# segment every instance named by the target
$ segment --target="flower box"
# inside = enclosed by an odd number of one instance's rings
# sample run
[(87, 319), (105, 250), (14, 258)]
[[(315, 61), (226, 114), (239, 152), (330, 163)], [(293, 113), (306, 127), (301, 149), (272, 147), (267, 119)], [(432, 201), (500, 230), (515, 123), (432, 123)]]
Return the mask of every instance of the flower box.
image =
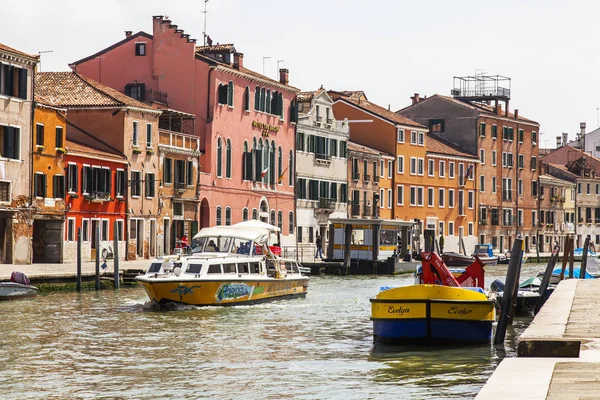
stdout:
[(67, 153), (67, 149), (65, 148), (56, 148), (57, 153), (67, 154), (65, 153)]
[(41, 145), (36, 145), (36, 150), (39, 151), (43, 151), (45, 148), (45, 146)]
[(155, 154), (154, 150), (152, 149), (147, 149), (146, 152), (146, 154), (151, 155)]
[(138, 148), (133, 148), (133, 154), (141, 154), (142, 152), (142, 150)]
[(78, 194), (74, 193), (71, 194), (70, 192), (69, 196), (72, 198), (78, 198), (79, 196)]

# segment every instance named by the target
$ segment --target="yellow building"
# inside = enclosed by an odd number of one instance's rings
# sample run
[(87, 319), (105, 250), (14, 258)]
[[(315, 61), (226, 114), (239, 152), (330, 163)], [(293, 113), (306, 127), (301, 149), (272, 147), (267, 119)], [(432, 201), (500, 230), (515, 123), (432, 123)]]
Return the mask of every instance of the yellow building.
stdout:
[(36, 95), (36, 102), (34, 114), (34, 120), (32, 148), (32, 190), (33, 222), (33, 238), (32, 243), (34, 263), (62, 263), (62, 254), (63, 234), (65, 215), (65, 176), (63, 162), (63, 154), (67, 151), (65, 147), (66, 133), (66, 110), (55, 107)]

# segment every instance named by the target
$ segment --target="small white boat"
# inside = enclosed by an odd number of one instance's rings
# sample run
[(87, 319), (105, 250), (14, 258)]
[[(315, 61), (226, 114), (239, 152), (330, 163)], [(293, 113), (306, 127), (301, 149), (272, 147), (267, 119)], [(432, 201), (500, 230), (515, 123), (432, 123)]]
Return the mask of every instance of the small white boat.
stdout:
[(0, 282), (0, 300), (13, 300), (17, 299), (34, 297), (38, 294), (39, 290), (37, 287), (30, 285), (30, 281), (22, 272), (14, 271), (11, 275), (11, 282)]

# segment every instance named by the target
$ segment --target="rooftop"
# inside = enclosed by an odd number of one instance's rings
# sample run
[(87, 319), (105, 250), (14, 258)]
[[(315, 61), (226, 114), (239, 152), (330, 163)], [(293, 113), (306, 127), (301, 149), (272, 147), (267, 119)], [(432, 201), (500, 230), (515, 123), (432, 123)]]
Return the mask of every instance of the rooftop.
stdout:
[[(126, 157), (116, 152), (113, 152), (93, 146), (88, 144), (84, 144), (68, 139), (66, 141), (66, 147), (68, 148), (69, 154), (74, 153), (86, 156), (97, 156), (112, 159), (116, 161), (125, 161)], [(92, 141), (95, 139), (91, 136), (90, 139)]]
[(36, 74), (35, 79), (35, 96), (41, 98), (45, 99), (45, 103), (55, 106), (68, 107), (108, 107), (133, 107), (154, 110), (153, 108), (146, 104), (136, 100), (105, 85), (73, 72), (41, 72)]
[(352, 141), (348, 141), (348, 150), (350, 151), (357, 152), (361, 152), (366, 154), (375, 155), (384, 155), (393, 157), (393, 155), (380, 151), (376, 149), (365, 146)]
[(459, 147), (443, 139), (438, 137), (433, 134), (429, 133), (426, 140), (425, 144), (427, 152), (451, 156), (463, 157), (467, 158), (478, 159), (478, 157), (474, 155), (461, 150)]
[(17, 50), (13, 48), (0, 43), (0, 51), (11, 53), (18, 56), (25, 57), (39, 61), (39, 55), (33, 55)]
[(377, 115), (382, 118), (387, 120), (395, 124), (398, 124), (410, 126), (418, 128), (424, 128), (426, 127), (418, 123), (387, 109), (376, 104), (370, 102), (366, 100), (355, 99), (348, 97), (343, 96), (337, 101), (344, 101), (351, 104), (355, 105), (359, 108)]

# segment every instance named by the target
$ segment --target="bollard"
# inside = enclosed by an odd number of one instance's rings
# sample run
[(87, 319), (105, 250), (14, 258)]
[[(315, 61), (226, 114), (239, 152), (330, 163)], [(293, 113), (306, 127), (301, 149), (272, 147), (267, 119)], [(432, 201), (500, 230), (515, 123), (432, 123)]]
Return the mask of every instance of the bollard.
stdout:
[(81, 252), (81, 228), (78, 228), (77, 235), (77, 269), (76, 288), (76, 292), (80, 292), (82, 288), (82, 278), (81, 276), (82, 272), (81, 257), (82, 257)]
[(548, 285), (550, 281), (558, 256), (558, 251), (557, 253), (552, 254), (547, 265), (540, 287), (538, 292), (540, 296), (537, 303), (535, 307), (535, 313), (539, 312), (545, 301), (544, 296), (547, 290)]
[(95, 230), (95, 245), (96, 249), (95, 266), (95, 290), (99, 290), (100, 288), (100, 250), (101, 252), (100, 245), (100, 228), (98, 225)]
[(585, 279), (586, 274), (588, 251), (590, 241), (590, 237), (589, 236), (585, 238), (583, 250), (581, 264), (580, 268), (579, 279)]
[(507, 326), (512, 315), (510, 315), (513, 301), (513, 296), (518, 287), (518, 278), (521, 266), (522, 258), (522, 253), (523, 239), (515, 239), (511, 253), (509, 265), (507, 273), (506, 282), (503, 294), (501, 308), (494, 340), (494, 344), (503, 344), (504, 342)]
[(119, 258), (118, 243), (119, 235), (122, 233), (118, 231), (118, 222), (114, 220), (114, 226), (113, 231), (114, 233), (113, 237), (114, 259), (114, 289), (119, 289), (120, 282), (119, 281)]

